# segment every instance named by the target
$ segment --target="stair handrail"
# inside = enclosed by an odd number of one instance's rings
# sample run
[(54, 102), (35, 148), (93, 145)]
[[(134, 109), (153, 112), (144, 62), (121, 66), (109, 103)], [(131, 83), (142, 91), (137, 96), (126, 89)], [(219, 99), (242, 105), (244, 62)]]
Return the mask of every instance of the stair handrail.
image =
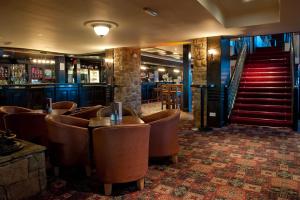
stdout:
[(244, 67), (245, 59), (246, 61), (247, 49), (247, 43), (244, 43), (243, 47), (239, 55), (238, 55), (234, 70), (234, 71), (230, 80), (229, 84), (227, 88), (227, 117), (229, 120), (230, 115), (234, 105), (238, 90), (240, 81)]
[(291, 80), (292, 98), (291, 97), (292, 102), (292, 106), (291, 108), (292, 114), (292, 120), (294, 129), (297, 129), (297, 118), (298, 108), (297, 104), (298, 100), (298, 96), (295, 94), (298, 87), (297, 82), (295, 79), (295, 55), (294, 44), (293, 33), (290, 33), (290, 70), (292, 82)]

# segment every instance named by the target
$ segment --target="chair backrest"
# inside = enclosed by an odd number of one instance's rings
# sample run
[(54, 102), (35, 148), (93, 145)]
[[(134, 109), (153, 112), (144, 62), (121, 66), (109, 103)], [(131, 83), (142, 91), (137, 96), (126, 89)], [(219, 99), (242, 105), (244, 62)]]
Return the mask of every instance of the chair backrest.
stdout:
[(71, 116), (85, 119), (89, 119), (95, 117), (97, 117), (97, 114), (99, 110), (104, 106), (100, 105), (96, 105), (98, 106), (93, 106), (85, 109), (76, 113), (71, 114), (68, 116)]
[(0, 108), (0, 112), (6, 113), (7, 114), (20, 113), (27, 112), (31, 112), (32, 110), (27, 108), (15, 106), (1, 106)]
[(25, 112), (31, 112), (32, 110), (27, 108), (15, 106), (1, 106), (0, 109), (0, 130), (5, 131), (5, 126), (3, 117), (8, 114), (20, 113)]
[(166, 110), (144, 117), (142, 117), (143, 121), (151, 125), (150, 139), (149, 148), (149, 157), (164, 156), (171, 156), (177, 154), (179, 150), (178, 137), (177, 133), (178, 131), (178, 126), (180, 119), (180, 110)]
[(152, 114), (147, 116), (143, 116), (142, 118), (144, 122), (149, 123), (156, 121), (162, 120), (166, 120), (175, 118), (179, 120), (180, 116), (180, 110), (176, 109), (168, 109), (166, 110), (165, 110), (155, 113)]
[(77, 104), (75, 102), (69, 101), (59, 101), (61, 102), (56, 102), (52, 104), (52, 109), (68, 109), (68, 112), (65, 114), (70, 114), (77, 108)]
[(47, 141), (47, 132), (48, 132), (46, 123), (45, 118), (46, 115), (41, 113), (23, 112), (25, 113), (20, 113), (8, 114), (4, 116), (4, 120), (6, 125), (6, 128), (10, 130), (17, 135), (17, 138), (30, 141), (31, 142), (46, 146), (48, 145)]
[(115, 127), (98, 128), (93, 131), (93, 136), (94, 158), (96, 166), (96, 171), (99, 179), (105, 183), (119, 183), (133, 181), (144, 177), (147, 171), (148, 167), (149, 136), (150, 130), (150, 126), (146, 124), (138, 124), (140, 125), (113, 126)]
[(69, 116), (61, 115), (47, 115), (45, 119), (47, 123), (48, 131), (49, 149), (51, 162), (57, 165), (70, 166), (78, 164), (84, 164), (88, 162), (88, 125), (89, 121), (87, 120)]

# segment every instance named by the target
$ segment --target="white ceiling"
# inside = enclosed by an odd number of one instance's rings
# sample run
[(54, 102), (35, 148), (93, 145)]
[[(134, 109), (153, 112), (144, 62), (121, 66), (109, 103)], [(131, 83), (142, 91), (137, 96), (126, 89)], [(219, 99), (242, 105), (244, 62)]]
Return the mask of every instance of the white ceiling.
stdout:
[(152, 48), (143, 48), (142, 51), (145, 52), (151, 53), (157, 55), (170, 57), (176, 59), (182, 59), (183, 51), (183, 45), (172, 45), (170, 46), (159, 46)]
[[(201, 4), (196, 0), (161, 0), (157, 1), (149, 0), (25, 0), (0, 0), (0, 46), (7, 47), (25, 48), (74, 54), (97, 52), (101, 51), (106, 48), (122, 47), (127, 46), (146, 47), (163, 46), (200, 37), (223, 35), (256, 34), (279, 32), (300, 31), (300, 24), (298, 18), (298, 11), (300, 4), (300, 0), (282, 0), (280, 4), (280, 22), (264, 25), (246, 27), (242, 26), (227, 28), (221, 23)], [(85, 21), (94, 19), (105, 20), (110, 20), (119, 24), (118, 28), (114, 29), (104, 38), (98, 37), (94, 34), (92, 29), (82, 25)], [(160, 14), (156, 18), (148, 15), (143, 12), (143, 7), (149, 7), (154, 9)], [(222, 0), (223, 2), (227, 1), (233, 6), (233, 10), (237, 8), (235, 2), (240, 2), (244, 0)], [(227, 9), (226, 13), (230, 13), (229, 7), (223, 8), (217, 4), (222, 10)], [(241, 15), (235, 15), (234, 18), (239, 18)], [(5, 42), (11, 42), (11, 44), (4, 45)], [(257, 2), (266, 0), (253, 0)]]

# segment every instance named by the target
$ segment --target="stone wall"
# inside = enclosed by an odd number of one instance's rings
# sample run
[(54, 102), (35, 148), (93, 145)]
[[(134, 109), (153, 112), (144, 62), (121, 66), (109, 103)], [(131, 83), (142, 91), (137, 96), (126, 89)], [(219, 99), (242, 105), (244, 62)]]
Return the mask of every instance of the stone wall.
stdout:
[(114, 50), (114, 83), (117, 87), (115, 88), (114, 95), (114, 101), (122, 101), (123, 105), (134, 109), (137, 113), (141, 113), (141, 88), (140, 71), (141, 57), (141, 53), (140, 49), (136, 48), (119, 48)]
[(24, 149), (11, 155), (7, 156), (0, 156), (0, 200), (12, 200), (25, 199), (32, 196), (37, 194), (46, 189), (47, 183), (46, 171), (45, 166), (45, 159), (44, 152), (45, 148), (38, 145), (31, 144), (26, 142)]
[[(201, 39), (196, 39), (192, 41), (192, 57), (194, 58), (193, 69), (193, 85), (206, 85), (207, 83), (207, 38), (199, 38)], [(193, 87), (193, 102), (194, 126), (200, 129), (200, 125), (201, 109), (200, 110), (201, 100), (200, 89), (198, 88)], [(207, 123), (207, 98), (205, 98), (204, 105), (204, 125), (208, 124)]]

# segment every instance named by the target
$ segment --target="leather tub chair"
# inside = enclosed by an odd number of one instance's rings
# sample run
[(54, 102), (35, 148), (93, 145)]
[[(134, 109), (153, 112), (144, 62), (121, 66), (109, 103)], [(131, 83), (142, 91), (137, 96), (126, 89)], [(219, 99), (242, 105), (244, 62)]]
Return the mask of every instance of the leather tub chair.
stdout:
[(16, 113), (29, 112), (33, 111), (32, 110), (27, 108), (15, 106), (1, 106), (0, 109), (0, 130), (5, 131), (5, 126), (4, 121), (3, 119), (4, 115)]
[(47, 125), (45, 119), (46, 114), (40, 113), (26, 112), (21, 113), (9, 114), (8, 114), (4, 116), (4, 120), (6, 124), (7, 129), (11, 130), (12, 132), (16, 134), (17, 138), (25, 140), (41, 145), (48, 147), (47, 130)]
[(104, 183), (104, 187), (105, 195), (110, 195), (112, 190), (112, 184), (117, 183), (124, 183), (133, 181), (137, 181), (138, 189), (142, 190), (144, 187), (144, 178), (148, 169), (148, 160), (149, 140), (150, 126), (146, 124), (140, 124), (138, 125), (123, 125), (112, 127), (108, 127), (98, 128), (93, 131), (93, 139), (94, 157), (97, 176), (102, 183)]
[(90, 118), (97, 117), (97, 115), (98, 111), (104, 106), (98, 105), (97, 106), (93, 106), (82, 110), (78, 112), (70, 114), (70, 116), (76, 117), (89, 120)]
[[(108, 106), (101, 108), (99, 111), (99, 112), (98, 116), (105, 117), (110, 117), (112, 112), (112, 108), (109, 106)], [(122, 116), (138, 116), (136, 112), (133, 109), (126, 107), (123, 106), (122, 109)]]
[(179, 150), (178, 137), (177, 133), (178, 131), (178, 126), (180, 118), (180, 110), (176, 109), (172, 109), (170, 110), (166, 110), (146, 116), (142, 117), (143, 121), (151, 126), (150, 136), (149, 153), (149, 157), (160, 157), (171, 156), (174, 163), (177, 163), (178, 161), (177, 155)]
[(45, 117), (48, 129), (49, 150), (50, 162), (54, 165), (55, 175), (59, 175), (59, 167), (85, 166), (87, 176), (91, 174), (90, 166), (88, 153), (89, 149), (88, 143), (89, 145), (88, 125), (89, 121), (84, 119), (63, 115), (48, 115)]
[(52, 109), (67, 109), (67, 111), (63, 114), (67, 115), (72, 113), (76, 110), (77, 106), (78, 105), (74, 102), (70, 101), (59, 101), (61, 102), (56, 102), (52, 104)]

